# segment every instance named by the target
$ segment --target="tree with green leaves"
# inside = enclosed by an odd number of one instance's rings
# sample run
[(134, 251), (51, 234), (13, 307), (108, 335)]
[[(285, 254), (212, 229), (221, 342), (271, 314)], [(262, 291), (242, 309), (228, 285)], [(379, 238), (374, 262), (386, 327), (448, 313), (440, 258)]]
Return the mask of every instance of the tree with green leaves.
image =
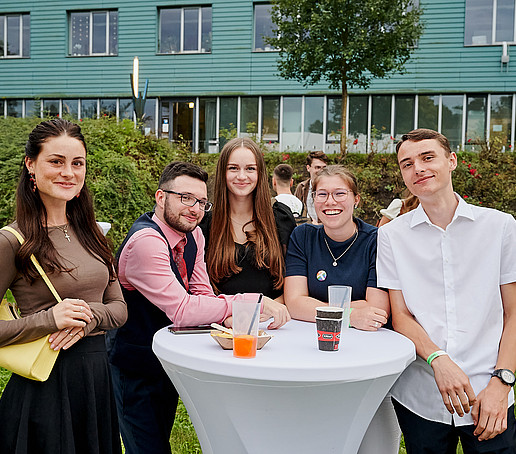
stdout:
[(421, 10), (414, 5), (414, 0), (272, 0), (272, 21), (276, 25), (275, 36), (265, 39), (279, 50), (278, 69), (283, 78), (297, 80), (306, 86), (316, 84), (323, 80), (328, 81), (330, 89), (341, 89), (342, 99), (341, 132), (341, 152), (344, 157), (346, 153), (346, 117), (348, 88), (357, 87), (367, 89), (374, 78), (384, 78), (394, 71), (402, 72), (424, 29), (420, 22)]

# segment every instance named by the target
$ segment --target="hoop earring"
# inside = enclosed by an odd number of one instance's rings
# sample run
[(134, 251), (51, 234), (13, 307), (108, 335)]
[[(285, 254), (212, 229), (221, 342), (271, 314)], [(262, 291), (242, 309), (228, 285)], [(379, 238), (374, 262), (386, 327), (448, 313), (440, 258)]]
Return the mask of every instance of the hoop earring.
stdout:
[(35, 193), (37, 188), (36, 182), (35, 175), (34, 173), (29, 173), (30, 179), (30, 181), (32, 185), (32, 189), (33, 193)]

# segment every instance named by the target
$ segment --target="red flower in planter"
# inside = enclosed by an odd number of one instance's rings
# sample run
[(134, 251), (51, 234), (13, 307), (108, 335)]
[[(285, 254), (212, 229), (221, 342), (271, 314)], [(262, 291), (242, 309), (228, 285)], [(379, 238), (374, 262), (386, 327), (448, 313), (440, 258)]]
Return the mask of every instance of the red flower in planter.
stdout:
[(474, 168), (471, 168), (469, 171), (469, 173), (472, 175), (476, 175), (474, 174), (478, 171)]
[(287, 161), (290, 157), (290, 155), (288, 154), (283, 154), (282, 157), (282, 161)]
[(357, 138), (353, 141), (353, 145), (357, 145), (358, 143), (358, 138)]
[(464, 195), (463, 197), (464, 199), (468, 198), (468, 195)]

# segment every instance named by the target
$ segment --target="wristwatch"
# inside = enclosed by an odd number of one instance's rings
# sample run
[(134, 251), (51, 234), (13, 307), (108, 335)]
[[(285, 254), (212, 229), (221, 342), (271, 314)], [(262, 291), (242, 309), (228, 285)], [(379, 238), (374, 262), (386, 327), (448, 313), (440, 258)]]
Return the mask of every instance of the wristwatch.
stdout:
[(516, 381), (516, 379), (515, 375), (511, 370), (507, 369), (495, 369), (491, 375), (492, 377), (496, 377), (500, 379), (503, 383), (509, 386), (513, 387)]

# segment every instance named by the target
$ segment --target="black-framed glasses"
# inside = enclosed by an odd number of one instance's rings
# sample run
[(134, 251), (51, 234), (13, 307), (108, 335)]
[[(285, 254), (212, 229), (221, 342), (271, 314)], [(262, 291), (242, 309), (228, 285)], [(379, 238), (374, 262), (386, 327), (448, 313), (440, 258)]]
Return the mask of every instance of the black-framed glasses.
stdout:
[(339, 202), (343, 201), (347, 199), (349, 193), (353, 193), (353, 191), (344, 189), (339, 189), (332, 192), (328, 192), (323, 190), (312, 192), (314, 200), (321, 203), (326, 202), (329, 196), (331, 195), (335, 201), (335, 202)]
[(192, 207), (197, 203), (199, 203), (199, 208), (204, 211), (207, 212), (211, 210), (214, 204), (205, 200), (199, 199), (190, 194), (186, 193), (182, 193), (171, 190), (160, 189), (166, 193), (170, 193), (178, 195), (181, 197), (181, 203), (187, 206)]

